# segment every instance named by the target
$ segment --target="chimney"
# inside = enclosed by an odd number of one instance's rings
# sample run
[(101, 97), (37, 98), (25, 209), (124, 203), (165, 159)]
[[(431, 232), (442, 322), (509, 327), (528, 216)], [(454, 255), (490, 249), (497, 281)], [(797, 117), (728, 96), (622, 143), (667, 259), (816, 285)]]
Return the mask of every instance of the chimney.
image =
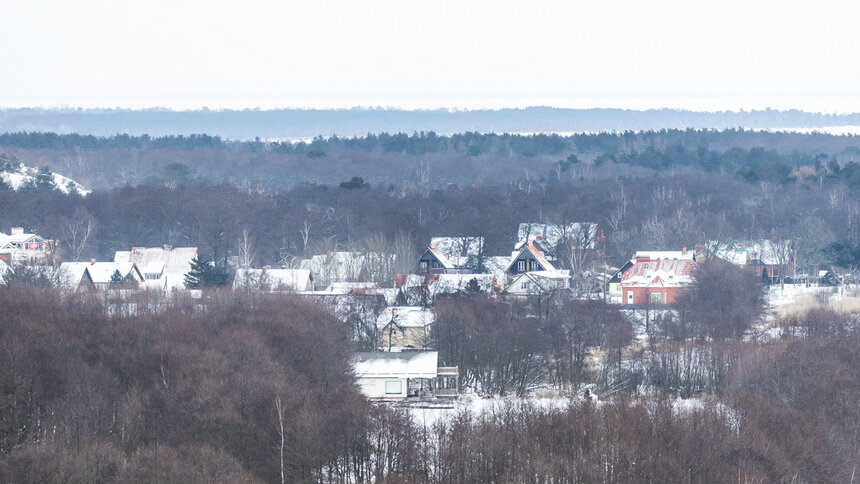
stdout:
[(11, 227), (10, 235), (19, 235), (23, 234), (23, 227)]
[(685, 256), (687, 253), (687, 248), (685, 247), (682, 248), (682, 252)]
[(265, 265), (267, 266), (263, 266), (262, 271), (263, 275), (264, 274), (269, 270), (271, 269), (271, 266), (269, 265)]
[(96, 263), (96, 259), (95, 258), (91, 258), (93, 259), (90, 259), (90, 264), (93, 265)]
[(165, 251), (169, 251), (172, 250), (172, 246), (168, 244), (164, 244), (163, 247), (163, 248)]

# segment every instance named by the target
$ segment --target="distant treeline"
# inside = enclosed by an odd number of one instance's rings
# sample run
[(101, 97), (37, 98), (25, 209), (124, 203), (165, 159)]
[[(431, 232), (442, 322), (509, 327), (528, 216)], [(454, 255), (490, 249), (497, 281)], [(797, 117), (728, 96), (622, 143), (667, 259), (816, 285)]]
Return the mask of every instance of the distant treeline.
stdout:
[(790, 110), (700, 112), (676, 110), (570, 109), (543, 107), (531, 107), (522, 109), (452, 111), (443, 109), (410, 111), (394, 109), (334, 109), (214, 110), (174, 111), (163, 109), (133, 110), (107, 109), (13, 109), (0, 111), (0, 132), (35, 131), (73, 132), (105, 136), (120, 132), (136, 135), (147, 133), (154, 136), (177, 134), (207, 133), (233, 139), (274, 138), (311, 138), (317, 135), (359, 136), (368, 133), (418, 132), (457, 133), (469, 131), (525, 133), (532, 132), (564, 132), (639, 131), (686, 128), (721, 129), (742, 127), (747, 129), (812, 128), (831, 126), (860, 125), (860, 114), (824, 114)]
[(638, 132), (630, 131), (570, 134), (566, 136), (555, 134), (539, 134), (483, 133), (471, 131), (450, 135), (440, 135), (433, 131), (368, 134), (360, 137), (316, 136), (310, 141), (264, 141), (260, 139), (238, 141), (202, 134), (160, 136), (117, 134), (110, 136), (100, 136), (77, 134), (59, 134), (52, 132), (9, 132), (0, 134), (0, 146), (30, 149), (66, 149), (71, 148), (87, 150), (120, 149), (129, 150), (174, 148), (183, 150), (214, 149), (249, 152), (270, 152), (321, 156), (327, 154), (354, 151), (419, 155), (433, 153), (455, 153), (473, 156), (490, 155), (499, 157), (553, 155), (567, 152), (596, 153), (615, 155), (651, 149), (682, 148), (686, 150), (713, 149), (743, 146), (747, 145), (778, 148), (792, 143), (796, 151), (834, 153), (851, 147), (860, 153), (860, 138), (853, 135), (836, 136), (819, 133), (808, 134), (754, 131), (741, 129), (709, 130), (690, 129), (663, 130)]

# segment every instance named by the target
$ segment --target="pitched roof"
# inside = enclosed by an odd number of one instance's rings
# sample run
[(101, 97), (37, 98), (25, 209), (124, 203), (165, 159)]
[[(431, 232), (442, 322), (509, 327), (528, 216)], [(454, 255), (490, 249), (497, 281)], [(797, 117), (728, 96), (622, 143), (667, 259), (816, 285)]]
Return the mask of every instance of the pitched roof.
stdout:
[(184, 278), (186, 273), (190, 271), (192, 262), (198, 255), (198, 247), (175, 247), (171, 248), (134, 248), (130, 251), (117, 251), (114, 258), (114, 262), (130, 262), (135, 263), (143, 274), (161, 274), (160, 278), (156, 279), (144, 280), (144, 287), (148, 288), (165, 290), (176, 289), (184, 289)]
[(116, 251), (114, 259), (115, 262), (134, 262), (143, 272), (147, 272), (151, 269), (161, 269), (165, 272), (186, 274), (191, 268), (191, 262), (198, 256), (198, 251), (197, 247), (184, 247), (162, 248), (133, 248), (130, 252), (122, 251)]
[(640, 259), (635, 262), (631, 268), (624, 273), (621, 279), (621, 286), (626, 287), (680, 287), (692, 282), (692, 275), (696, 266), (695, 260), (687, 259), (662, 259), (656, 260)]
[(483, 251), (483, 245), (484, 241), (483, 237), (475, 236), (461, 236), (457, 237), (435, 237), (431, 238), (430, 245), (435, 247), (437, 251), (441, 253), (454, 267), (465, 267), (469, 262), (470, 258), (473, 260), (477, 259)]
[(59, 278), (58, 278), (60, 285), (68, 289), (76, 289), (80, 284), (86, 271), (89, 262), (63, 262), (59, 268)]
[(114, 273), (118, 270), (122, 278), (137, 270), (136, 264), (128, 262), (124, 263), (108, 262), (97, 262), (93, 263), (87, 263), (85, 269), (92, 279), (94, 284), (109, 284)]
[(793, 240), (779, 240), (757, 239), (755, 240), (731, 241), (724, 243), (710, 241), (706, 244), (707, 250), (714, 255), (737, 265), (755, 264), (778, 265), (787, 263), (793, 251)]
[(555, 271), (556, 269), (546, 258), (543, 253), (543, 251), (537, 243), (533, 242), (527, 242), (520, 248), (518, 252), (514, 253), (512, 258), (506, 270), (506, 271), (510, 271), (517, 259), (519, 259), (524, 252), (528, 252), (541, 266), (546, 271)]
[(430, 252), (439, 262), (442, 266), (447, 269), (451, 269), (456, 266), (451, 262), (448, 259), (440, 250), (431, 243), (428, 247), (425, 252)]
[(553, 271), (534, 271), (517, 274), (510, 282), (506, 289), (507, 292), (518, 292), (517, 283), (521, 282), (525, 279), (534, 283), (540, 291), (548, 291), (558, 289), (565, 289), (569, 288), (570, 270), (555, 270)]
[(437, 377), (438, 359), (438, 351), (406, 351), (404, 352), (361, 352), (354, 355), (352, 362), (356, 376), (360, 378), (433, 378)]
[(389, 307), (382, 311), (377, 318), (377, 326), (380, 330), (393, 321), (398, 327), (403, 328), (409, 327), (418, 328), (422, 328), (430, 325), (435, 322), (435, 315), (431, 310), (417, 306), (397, 306), (393, 307)]
[(300, 291), (305, 290), (312, 281), (310, 271), (305, 269), (238, 269), (235, 274), (233, 284), (233, 288), (237, 288), (257, 284), (264, 286), (268, 290), (274, 290), (282, 288), (287, 288)]

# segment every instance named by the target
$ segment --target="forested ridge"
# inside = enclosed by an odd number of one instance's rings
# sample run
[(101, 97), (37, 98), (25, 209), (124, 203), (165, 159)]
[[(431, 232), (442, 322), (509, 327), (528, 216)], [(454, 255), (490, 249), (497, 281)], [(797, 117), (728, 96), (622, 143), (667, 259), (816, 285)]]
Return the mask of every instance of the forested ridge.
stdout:
[(208, 135), (170, 136), (133, 136), (122, 134), (108, 137), (42, 132), (0, 133), (0, 152), (17, 157), (32, 166), (46, 166), (91, 188), (102, 188), (149, 183), (165, 177), (189, 181), (225, 182), (245, 187), (286, 188), (304, 183), (333, 185), (357, 175), (373, 185), (399, 186), (405, 183), (420, 183), (430, 188), (489, 183), (507, 183), (525, 178), (533, 181), (639, 178), (680, 170), (734, 174), (741, 170), (755, 170), (762, 164), (784, 166), (787, 171), (801, 166), (833, 161), (842, 164), (860, 161), (860, 137), (771, 132), (731, 129), (718, 131), (686, 129), (637, 132), (632, 131), (569, 135), (545, 134), (523, 135), (468, 132), (444, 136), (431, 132), (369, 134), (359, 137), (318, 136), (309, 141), (292, 142), (260, 140), (236, 141)]

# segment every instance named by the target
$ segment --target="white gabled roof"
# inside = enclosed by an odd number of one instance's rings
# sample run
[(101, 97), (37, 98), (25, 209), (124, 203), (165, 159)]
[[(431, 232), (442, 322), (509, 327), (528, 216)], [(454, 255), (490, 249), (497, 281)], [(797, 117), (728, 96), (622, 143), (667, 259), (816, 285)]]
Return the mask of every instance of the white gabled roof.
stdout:
[(706, 247), (714, 255), (737, 265), (744, 265), (753, 263), (757, 261), (767, 265), (777, 265), (787, 263), (793, 252), (793, 240), (775, 240), (759, 239), (755, 240), (733, 241), (726, 243), (720, 243), (716, 241), (709, 241)]
[(234, 288), (244, 287), (247, 284), (259, 284), (269, 290), (276, 290), (282, 288), (303, 291), (307, 288), (311, 281), (311, 275), (309, 270), (305, 269), (238, 269), (235, 275), (233, 285)]
[(405, 351), (403, 352), (363, 352), (355, 354), (352, 361), (356, 376), (360, 378), (433, 378), (437, 377), (438, 359), (438, 351)]
[(695, 251), (687, 251), (637, 251), (634, 256), (633, 261), (635, 262), (636, 259), (643, 258), (651, 260), (695, 260)]
[(426, 248), (439, 262), (442, 266), (447, 269), (451, 269), (456, 266), (451, 262), (448, 259), (441, 251), (432, 244)]
[(106, 262), (97, 262), (93, 264), (87, 263), (86, 270), (95, 284), (105, 284), (110, 282), (113, 275), (117, 270), (123, 278), (125, 277), (130, 273), (135, 270), (135, 264), (128, 262), (124, 263)]
[(59, 268), (59, 277), (58, 279), (61, 286), (67, 289), (75, 289), (79, 286), (89, 264), (89, 262), (63, 262)]
[(426, 283), (431, 295), (452, 294), (465, 291), (472, 280), (476, 280), (479, 290), (487, 293), (491, 292), (496, 284), (496, 280), (494, 274), (435, 274), (425, 278)]
[(96, 284), (105, 284), (109, 283), (115, 271), (119, 271), (122, 276), (125, 277), (134, 270), (137, 270), (135, 264), (127, 262), (122, 263), (112, 262), (65, 262), (60, 265), (60, 275), (59, 280), (61, 285), (67, 288), (74, 289), (80, 284), (85, 274), (89, 274), (90, 279)]
[(478, 258), (483, 251), (483, 245), (484, 241), (483, 237), (475, 236), (462, 236), (458, 237), (431, 237), (430, 246), (434, 246), (454, 267), (465, 267), (471, 257), (474, 260)]
[(663, 259), (651, 260), (640, 257), (633, 266), (622, 275), (620, 286), (625, 287), (682, 287), (691, 283), (696, 264), (692, 259)]
[(396, 306), (389, 307), (382, 311), (377, 318), (377, 326), (380, 330), (393, 321), (398, 326), (402, 328), (408, 327), (421, 328), (431, 325), (435, 320), (435, 315), (431, 310), (417, 306)]

